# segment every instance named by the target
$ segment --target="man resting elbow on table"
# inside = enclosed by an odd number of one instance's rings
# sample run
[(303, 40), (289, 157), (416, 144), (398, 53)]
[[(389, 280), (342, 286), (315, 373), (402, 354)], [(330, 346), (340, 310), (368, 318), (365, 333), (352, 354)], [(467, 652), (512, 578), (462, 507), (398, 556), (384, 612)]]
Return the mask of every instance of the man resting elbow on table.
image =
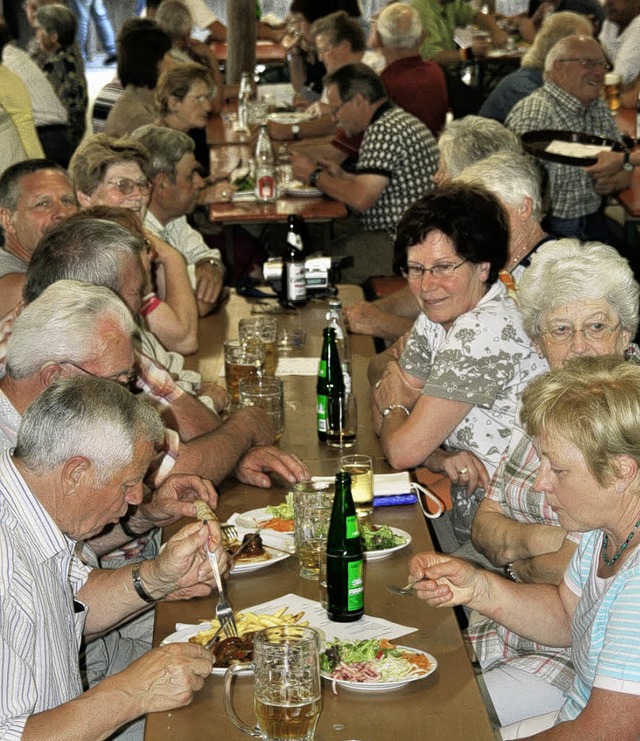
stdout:
[[(286, 453), (273, 446), (273, 433), (265, 413), (255, 408), (235, 412), (224, 422), (196, 398), (176, 384), (169, 372), (144, 354), (138, 354), (135, 362), (139, 385), (151, 400), (165, 408), (166, 423), (179, 432), (179, 445), (172, 444), (164, 465), (175, 472), (196, 474), (217, 483), (234, 472), (244, 483), (264, 487), (271, 485), (267, 472), (272, 471), (291, 483), (308, 477), (308, 469), (294, 456)], [(40, 243), (28, 268), (25, 289), (25, 300), (32, 301), (48, 286), (63, 277), (92, 282), (97, 280), (96, 261), (100, 264), (100, 281), (117, 292), (136, 316), (139, 309), (144, 276), (136, 244), (141, 240), (109, 221), (98, 225), (113, 236), (107, 255), (107, 239), (100, 242), (78, 238), (73, 240), (74, 248), (71, 253), (66, 247), (78, 230), (83, 235), (82, 222), (75, 222), (52, 229)], [(130, 354), (129, 371), (134, 362), (130, 335), (126, 342)], [(116, 238), (123, 231), (122, 242)], [(65, 367), (64, 372), (74, 372)]]
[(389, 362), (372, 393), (372, 414), (386, 457), (394, 468), (401, 469), (424, 465), (447, 474), (452, 483), (453, 510), (451, 516), (451, 529), (441, 547), (452, 551), (469, 541), (471, 522), (488, 481), (508, 443), (520, 394), (530, 379), (547, 368), (537, 358), (533, 346), (522, 329), (520, 317), (498, 276), (508, 259), (508, 228), (505, 214), (495, 197), (478, 186), (452, 183), (420, 199), (408, 210), (399, 225), (395, 248), (397, 264), (403, 264), (407, 280), (423, 311), (412, 330), (399, 361)]
[(319, 163), (302, 154), (294, 153), (292, 164), (294, 176), (306, 182), (359, 213), (359, 218), (336, 224), (336, 229), (346, 234), (326, 248), (331, 255), (352, 257), (355, 264), (342, 270), (343, 282), (360, 283), (371, 275), (392, 275), (393, 234), (403, 213), (418, 198), (433, 187), (431, 178), (437, 166), (437, 146), (432, 134), (421, 121), (397, 107), (389, 100), (380, 78), (366, 65), (359, 63), (345, 65), (325, 78), (328, 99), (336, 122), (350, 136), (363, 133), (356, 172), (352, 174), (329, 162)]
[(189, 643), (154, 649), (83, 694), (78, 663), (81, 636), (89, 640), (135, 616), (159, 599), (183, 599), (209, 595), (214, 578), (206, 550), (213, 550), (222, 572), (228, 571), (229, 560), (222, 548), (219, 526), (188, 525), (168, 541), (165, 550), (155, 560), (110, 571), (88, 568), (78, 559), (77, 541), (96, 534), (142, 500), (142, 483), (156, 443), (163, 437), (160, 418), (148, 405), (111, 381), (79, 375), (50, 385), (26, 411), (13, 455), (6, 451), (0, 459), (0, 528), (2, 532), (2, 620), (0, 624), (0, 663), (3, 668), (3, 692), (0, 701), (0, 734), (34, 741), (63, 737), (83, 741), (104, 739), (125, 724), (146, 713), (187, 705), (211, 672), (210, 652)]

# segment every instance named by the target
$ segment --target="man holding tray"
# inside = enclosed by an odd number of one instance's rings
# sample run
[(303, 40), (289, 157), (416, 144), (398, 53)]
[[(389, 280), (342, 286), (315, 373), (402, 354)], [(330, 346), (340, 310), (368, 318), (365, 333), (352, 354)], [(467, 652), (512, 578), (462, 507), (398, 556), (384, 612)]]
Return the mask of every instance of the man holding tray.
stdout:
[[(506, 119), (506, 126), (518, 134), (536, 130), (557, 129), (595, 135), (620, 141), (620, 134), (613, 118), (601, 98), (605, 73), (610, 67), (598, 42), (590, 37), (568, 36), (558, 42), (548, 54), (545, 63), (545, 81), (543, 86), (517, 104)], [(543, 166), (548, 173), (550, 206), (542, 225), (546, 231), (555, 235), (613, 243), (603, 212), (603, 196), (629, 186), (630, 173), (623, 171), (606, 184), (595, 183), (590, 174), (580, 167), (544, 161)]]

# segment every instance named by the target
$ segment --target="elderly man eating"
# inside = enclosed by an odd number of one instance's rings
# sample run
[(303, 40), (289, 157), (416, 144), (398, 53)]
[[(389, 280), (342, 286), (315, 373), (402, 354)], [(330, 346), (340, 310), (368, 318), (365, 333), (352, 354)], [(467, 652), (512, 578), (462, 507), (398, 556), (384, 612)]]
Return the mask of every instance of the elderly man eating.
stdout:
[[(25, 413), (14, 453), (5, 452), (0, 459), (0, 543), (2, 548), (0, 643), (3, 691), (0, 695), (0, 733), (4, 738), (41, 739), (104, 739), (126, 723), (145, 713), (187, 705), (211, 671), (211, 655), (199, 646), (184, 644), (154, 649), (118, 673), (83, 694), (77, 655), (82, 635), (89, 640), (146, 609), (158, 599), (180, 599), (208, 595), (213, 578), (206, 551), (213, 548), (223, 570), (229, 566), (219, 542), (219, 532), (199, 523), (188, 525), (169, 540), (164, 551), (154, 560), (112, 571), (87, 568), (78, 557), (79, 541), (94, 535), (124, 515), (129, 505), (142, 501), (142, 481), (156, 445), (162, 438), (162, 425), (157, 414), (147, 404), (113, 382), (84, 375), (59, 381), (46, 389)], [(204, 486), (197, 477), (183, 477), (168, 485), (199, 491)]]

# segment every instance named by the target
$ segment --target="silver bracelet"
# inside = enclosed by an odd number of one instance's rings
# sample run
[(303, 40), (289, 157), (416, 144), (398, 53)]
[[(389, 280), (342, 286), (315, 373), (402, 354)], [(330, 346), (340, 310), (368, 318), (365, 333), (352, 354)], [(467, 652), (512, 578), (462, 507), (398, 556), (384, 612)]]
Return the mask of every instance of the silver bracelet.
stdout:
[(410, 411), (404, 404), (394, 403), (385, 408), (382, 413), (382, 417), (387, 417), (391, 412), (392, 410), (397, 409), (403, 409), (407, 416), (410, 416)]
[(140, 575), (141, 562), (138, 562), (134, 564), (132, 571), (132, 579), (134, 588), (138, 596), (147, 603), (154, 603), (158, 601), (149, 594), (143, 584)]
[(521, 583), (521, 581), (514, 572), (512, 563), (507, 563), (503, 568), (504, 573), (506, 577), (512, 581), (517, 583)]

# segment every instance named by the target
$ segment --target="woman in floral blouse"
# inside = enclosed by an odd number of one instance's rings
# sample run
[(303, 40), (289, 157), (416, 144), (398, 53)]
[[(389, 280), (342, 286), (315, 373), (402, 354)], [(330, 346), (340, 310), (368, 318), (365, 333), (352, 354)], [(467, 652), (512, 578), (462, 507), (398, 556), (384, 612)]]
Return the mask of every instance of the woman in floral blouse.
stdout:
[(426, 464), (431, 470), (444, 472), (451, 478), (453, 507), (450, 516), (449, 544), (441, 543), (443, 549), (452, 550), (469, 541), (471, 522), (491, 476), (508, 446), (520, 395), (530, 380), (547, 368), (524, 331), (515, 303), (508, 296), (497, 276), (508, 260), (508, 228), (505, 214), (495, 197), (481, 187), (453, 182), (423, 197), (407, 210), (399, 225), (395, 247), (397, 260), (421, 309), (400, 358), (388, 362), (373, 391), (373, 417), (387, 458), (395, 469), (407, 469)]

